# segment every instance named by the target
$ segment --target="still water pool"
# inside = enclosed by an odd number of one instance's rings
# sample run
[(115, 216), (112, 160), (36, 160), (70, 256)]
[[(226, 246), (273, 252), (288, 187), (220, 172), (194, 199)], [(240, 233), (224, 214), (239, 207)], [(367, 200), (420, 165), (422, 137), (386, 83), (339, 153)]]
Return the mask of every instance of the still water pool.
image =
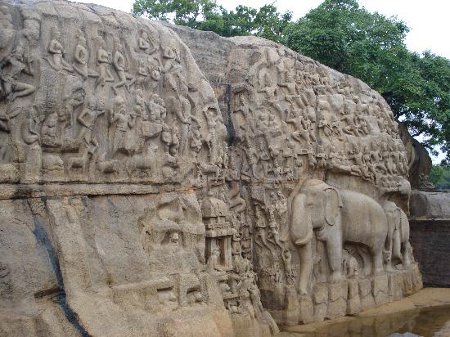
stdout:
[(318, 328), (313, 332), (281, 332), (278, 337), (401, 337), (414, 337), (418, 336), (429, 337), (450, 337), (450, 306), (442, 306), (440, 307), (417, 309), (409, 311), (372, 317), (356, 317), (351, 320), (334, 323)]

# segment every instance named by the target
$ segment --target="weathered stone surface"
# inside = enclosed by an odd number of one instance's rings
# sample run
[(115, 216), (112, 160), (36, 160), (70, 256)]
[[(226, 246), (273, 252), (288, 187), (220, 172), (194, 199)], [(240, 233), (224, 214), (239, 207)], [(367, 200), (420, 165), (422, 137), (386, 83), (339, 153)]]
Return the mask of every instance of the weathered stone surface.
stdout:
[(59, 1), (14, 1), (0, 5), (0, 243), (0, 336), (183, 336), (268, 336), (279, 331), (276, 322), (291, 325), (344, 316), (389, 300), (388, 277), (399, 275), (402, 292), (391, 291), (396, 297), (414, 292), (422, 286), (409, 244), (409, 224), (404, 218), (410, 191), (406, 154), (390, 109), (381, 96), (357, 79), (339, 73), (273, 42), (249, 37), (225, 39), (214, 34), (152, 22), (106, 8)]
[(450, 192), (427, 192), (414, 190), (411, 195), (410, 204), (411, 244), (414, 250), (414, 254), (423, 275), (423, 281), (426, 285), (446, 287), (450, 286), (450, 271), (448, 267), (448, 259), (450, 259), (450, 247), (448, 243), (450, 240)]
[(403, 125), (399, 125), (399, 134), (405, 146), (406, 152), (407, 153), (409, 173), (408, 178), (413, 189), (417, 189), (426, 190), (433, 189), (433, 185), (429, 181), (429, 176), (432, 166), (432, 162), (428, 152), (422, 144), (421, 144), (409, 134), (407, 127)]
[(411, 195), (410, 204), (410, 214), (411, 218), (420, 220), (421, 219), (428, 220), (432, 219), (441, 220), (446, 220), (450, 219), (450, 192), (429, 192), (414, 190)]

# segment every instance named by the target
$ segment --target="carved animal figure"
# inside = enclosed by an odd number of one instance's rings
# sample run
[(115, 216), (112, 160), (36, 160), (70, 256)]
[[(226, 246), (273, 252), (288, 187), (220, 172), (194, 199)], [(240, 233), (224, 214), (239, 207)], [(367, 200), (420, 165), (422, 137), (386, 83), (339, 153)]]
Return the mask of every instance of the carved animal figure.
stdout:
[(67, 170), (70, 172), (73, 168), (81, 169), (82, 173), (86, 173), (86, 168), (89, 161), (93, 154), (93, 150), (92, 152), (89, 148), (85, 149), (81, 155), (81, 156), (72, 157), (68, 159), (67, 166)]
[(147, 173), (153, 171), (154, 171), (155, 163), (155, 156), (153, 155), (144, 154), (142, 155), (136, 155), (132, 157), (127, 160), (126, 169), (130, 177), (136, 170)]
[(330, 281), (336, 281), (342, 278), (343, 254), (343, 243), (357, 243), (365, 245), (368, 249), (372, 258), (373, 274), (383, 272), (383, 264), (382, 253), (388, 229), (387, 220), (383, 208), (373, 199), (360, 193), (346, 190), (339, 190), (318, 179), (306, 180), (299, 193), (292, 200), (291, 208), (290, 231), (291, 238), (297, 249), (300, 262), (299, 291), (303, 294), (308, 293), (308, 286), (312, 271), (313, 263), (313, 255), (311, 241), (315, 232), (317, 239), (326, 243), (326, 250), (329, 266), (331, 270)]
[(407, 267), (410, 265), (411, 261), (409, 254), (410, 250), (409, 236), (410, 232), (409, 222), (407, 216), (404, 211), (393, 202), (391, 201), (387, 201), (382, 204), (385, 211), (388, 223), (388, 232), (385, 244), (387, 268), (392, 270), (394, 265), (395, 261), (400, 261), (403, 265), (403, 267)]
[(106, 153), (102, 153), (98, 159), (97, 163), (97, 167), (99, 171), (105, 174), (109, 174), (118, 173), (119, 171), (119, 161), (115, 159), (111, 160), (106, 160)]

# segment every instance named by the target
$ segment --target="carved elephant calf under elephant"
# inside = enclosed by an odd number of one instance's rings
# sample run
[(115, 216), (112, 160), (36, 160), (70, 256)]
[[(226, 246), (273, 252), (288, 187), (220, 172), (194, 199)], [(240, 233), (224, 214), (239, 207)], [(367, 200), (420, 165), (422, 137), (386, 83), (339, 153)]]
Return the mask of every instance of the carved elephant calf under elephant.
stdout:
[[(325, 243), (325, 249), (331, 274), (330, 281), (334, 282), (340, 280), (343, 276), (343, 250), (344, 244), (353, 244), (363, 247), (371, 258), (363, 261), (367, 273), (376, 275), (384, 272), (383, 263), (383, 252), (390, 251), (393, 258), (398, 258), (403, 264), (409, 264), (408, 246), (409, 234), (409, 227), (405, 213), (390, 201), (385, 204), (388, 209), (393, 209), (399, 216), (389, 213), (386, 217), (386, 210), (375, 200), (363, 194), (353, 191), (337, 189), (318, 179), (310, 179), (305, 182), (298, 193), (293, 197), (291, 207), (290, 232), (291, 238), (298, 251), (300, 264), (299, 287), (300, 294), (307, 294), (313, 267), (313, 258), (312, 241), (314, 232), (317, 240)], [(401, 225), (402, 219), (406, 217), (406, 223)], [(403, 254), (399, 254), (402, 249)]]

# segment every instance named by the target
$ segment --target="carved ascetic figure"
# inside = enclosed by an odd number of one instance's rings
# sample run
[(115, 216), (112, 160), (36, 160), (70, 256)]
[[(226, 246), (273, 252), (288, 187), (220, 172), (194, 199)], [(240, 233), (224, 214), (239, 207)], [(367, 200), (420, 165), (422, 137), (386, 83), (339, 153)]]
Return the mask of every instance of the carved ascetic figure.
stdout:
[(117, 96), (114, 100), (114, 108), (110, 111), (109, 120), (110, 124), (113, 128), (112, 151), (113, 155), (119, 152), (126, 153), (132, 152), (134, 146), (133, 141), (133, 133), (136, 120), (136, 115), (131, 113), (127, 110), (125, 104), (125, 100), (121, 96)]
[(304, 294), (308, 293), (308, 286), (311, 277), (313, 257), (311, 241), (315, 233), (317, 240), (325, 242), (327, 259), (331, 272), (330, 281), (336, 281), (342, 278), (343, 243), (354, 243), (366, 245), (372, 257), (373, 274), (377, 274), (383, 271), (382, 253), (388, 230), (388, 225), (383, 208), (373, 199), (363, 194), (351, 191), (337, 189), (320, 180), (311, 179), (304, 182), (300, 191), (292, 200), (291, 210), (290, 231), (292, 240), (298, 251), (300, 263), (299, 291)]
[(410, 255), (411, 247), (409, 241), (409, 235), (410, 231), (408, 218), (404, 211), (393, 202), (391, 201), (386, 201), (382, 204), (385, 211), (388, 223), (388, 233), (385, 246), (386, 252), (385, 251), (387, 267), (389, 270), (393, 270), (396, 263), (400, 262), (405, 269), (412, 263)]

